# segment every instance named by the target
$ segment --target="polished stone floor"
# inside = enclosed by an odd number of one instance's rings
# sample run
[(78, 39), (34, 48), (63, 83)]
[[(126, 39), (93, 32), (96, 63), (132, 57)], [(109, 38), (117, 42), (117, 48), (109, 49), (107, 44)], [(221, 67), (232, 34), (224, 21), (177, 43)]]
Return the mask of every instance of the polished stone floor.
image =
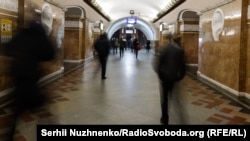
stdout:
[[(49, 101), (45, 106), (33, 111), (28, 111), (21, 116), (18, 121), (18, 125), (15, 134), (15, 141), (36, 141), (36, 124), (51, 124), (104, 125), (108, 124), (117, 125), (121, 124), (132, 125), (161, 125), (160, 120), (161, 115), (160, 108), (160, 99), (158, 79), (153, 69), (153, 61), (155, 56), (151, 53), (147, 54), (145, 50), (141, 50), (137, 60), (131, 50), (126, 50), (124, 56), (120, 58), (119, 54), (110, 54), (107, 66), (107, 79), (101, 80), (99, 65), (95, 60), (87, 63), (78, 69), (49, 84), (44, 89), (48, 90)], [(221, 93), (209, 87), (202, 83), (194, 77), (187, 74), (181, 82), (177, 84), (176, 95), (171, 99), (170, 114), (170, 124), (175, 125), (183, 124), (190, 125), (226, 125), (234, 124), (241, 125), (250, 124), (250, 105), (243, 103), (238, 99), (225, 93)], [(6, 107), (0, 114), (0, 140), (4, 140), (9, 128), (8, 119), (12, 116), (12, 111), (10, 107)], [(180, 106), (176, 101), (176, 96), (180, 101)], [(182, 116), (186, 120), (180, 120)]]

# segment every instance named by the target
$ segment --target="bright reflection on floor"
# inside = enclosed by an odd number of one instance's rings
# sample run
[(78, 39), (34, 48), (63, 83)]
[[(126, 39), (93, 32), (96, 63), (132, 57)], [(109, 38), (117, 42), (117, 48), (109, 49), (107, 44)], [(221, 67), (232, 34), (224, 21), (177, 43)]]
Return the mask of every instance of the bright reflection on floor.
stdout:
[(130, 56), (123, 59), (127, 59), (123, 61), (125, 61), (124, 70), (125, 72), (124, 73), (127, 77), (131, 77), (133, 73), (134, 69), (135, 70), (133, 65), (135, 65), (135, 61), (136, 61), (134, 56), (133, 56), (129, 54), (125, 54)]

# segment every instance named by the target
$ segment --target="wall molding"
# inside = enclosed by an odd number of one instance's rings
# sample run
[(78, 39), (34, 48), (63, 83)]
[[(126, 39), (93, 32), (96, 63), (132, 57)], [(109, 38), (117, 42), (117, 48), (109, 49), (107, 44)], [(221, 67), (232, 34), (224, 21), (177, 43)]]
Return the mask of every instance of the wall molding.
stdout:
[(185, 64), (188, 66), (193, 66), (198, 67), (198, 64)]
[(4, 90), (0, 92), (0, 98), (5, 96), (10, 93), (14, 90), (14, 88), (11, 88)]
[(64, 67), (62, 67), (57, 71), (52, 73), (41, 78), (38, 83), (42, 83), (48, 80), (49, 79), (50, 79), (58, 75), (63, 73), (64, 71)]
[(85, 59), (73, 60), (64, 60), (64, 62), (69, 63), (81, 63), (92, 60), (93, 58), (93, 56)]
[(239, 92), (239, 95), (247, 98), (248, 99), (250, 99), (250, 94), (245, 92)]
[(197, 76), (208, 81), (209, 82), (223, 89), (224, 90), (225, 90), (237, 96), (239, 96), (239, 92), (233, 89), (232, 89), (229, 87), (220, 83), (219, 82), (212, 79), (204, 75), (199, 71), (197, 71)]
[(214, 5), (208, 7), (202, 10), (201, 9), (201, 13), (203, 13), (209, 11), (213, 9), (215, 9), (222, 6), (230, 3), (236, 0), (225, 0), (221, 2)]
[(78, 60), (64, 60), (64, 62), (69, 63), (83, 63), (84, 61), (84, 59), (80, 59)]
[(18, 16), (16, 15), (7, 14), (3, 13), (0, 12), (0, 15), (13, 17), (16, 18), (18, 18)]
[[(48, 80), (49, 79), (50, 79), (58, 75), (63, 73), (64, 69), (63, 66), (61, 69), (51, 74), (45, 76), (41, 78), (38, 82), (38, 83), (42, 83)], [(11, 93), (14, 89), (13, 87), (8, 89), (7, 89), (0, 92), (0, 98), (5, 96)]]
[[(201, 81), (207, 81), (208, 85), (214, 87), (212, 88), (216, 87), (218, 88), (215, 88), (215, 89), (221, 92), (225, 95), (229, 97), (233, 100), (237, 102), (243, 106), (249, 109), (250, 109), (250, 105), (246, 103), (239, 100), (239, 97), (244, 98), (246, 98), (246, 100), (250, 100), (250, 94), (245, 92), (239, 92), (224, 85), (206, 76), (201, 73), (202, 72), (197, 71), (197, 75), (199, 79), (200, 76)], [(226, 94), (225, 92), (226, 90)], [(235, 96), (236, 94), (236, 98)], [(230, 94), (227, 94), (228, 93)]]
[(83, 28), (83, 22), (79, 21), (67, 21), (66, 19), (65, 24), (65, 28)]
[[(13, 87), (11, 88), (10, 88), (0, 92), (0, 108), (5, 107), (7, 105), (8, 105), (13, 102), (13, 99), (11, 97), (11, 93), (14, 89), (14, 87)], [(64, 67), (61, 67), (61, 69), (55, 72), (45, 76), (40, 79), (38, 83), (39, 83), (40, 86), (45, 86), (43, 85), (47, 84), (52, 81), (58, 79), (58, 76), (62, 76), (60, 75), (63, 74), (64, 70)]]
[(249, 99), (250, 101), (250, 94), (245, 92), (240, 92), (233, 89), (227, 86), (220, 83), (219, 82), (212, 79), (206, 76), (199, 71), (197, 71), (197, 75), (199, 79), (200, 78), (206, 81), (211, 84), (216, 86), (217, 87), (221, 88), (222, 90), (227, 92), (231, 94), (239, 97), (243, 97)]

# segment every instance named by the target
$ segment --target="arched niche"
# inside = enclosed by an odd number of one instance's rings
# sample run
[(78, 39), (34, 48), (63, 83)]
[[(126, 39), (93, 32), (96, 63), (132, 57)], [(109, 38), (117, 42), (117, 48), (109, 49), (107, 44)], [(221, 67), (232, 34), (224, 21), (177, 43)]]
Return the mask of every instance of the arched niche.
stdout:
[(186, 59), (186, 64), (188, 68), (189, 71), (195, 75), (198, 69), (198, 65), (199, 41), (199, 34), (200, 18), (201, 12), (198, 10), (189, 9), (185, 9), (181, 11), (180, 12), (177, 18), (179, 31), (178, 32), (182, 38), (181, 42), (183, 47), (185, 51), (186, 56), (185, 61)]
[(199, 17), (201, 13), (199, 10), (187, 9), (185, 9), (181, 11), (178, 16), (177, 21), (192, 21), (199, 20)]
[(85, 19), (86, 17), (86, 13), (84, 9), (82, 7), (78, 6), (66, 6), (67, 10), (65, 13), (65, 17), (70, 17), (74, 18)]
[(86, 13), (84, 9), (82, 7), (73, 5), (71, 6), (66, 6), (67, 10), (66, 12), (65, 10), (65, 24), (64, 29), (65, 33), (64, 48), (64, 62), (71, 63), (76, 63), (83, 62), (83, 61), (85, 58), (85, 39), (86, 35), (85, 29), (86, 29), (85, 25)]

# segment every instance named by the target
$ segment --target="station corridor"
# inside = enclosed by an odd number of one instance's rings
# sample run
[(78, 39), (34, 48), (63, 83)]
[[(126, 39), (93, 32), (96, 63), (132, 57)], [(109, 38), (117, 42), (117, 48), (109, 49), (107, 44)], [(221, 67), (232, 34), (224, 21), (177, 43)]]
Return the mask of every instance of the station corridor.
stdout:
[[(98, 62), (95, 60), (87, 62), (79, 68), (69, 73), (45, 86), (50, 98), (47, 104), (43, 107), (34, 111), (28, 111), (21, 116), (18, 121), (18, 125), (15, 134), (15, 141), (32, 141), (36, 140), (36, 124), (66, 124), (89, 125), (119, 125), (123, 124), (130, 125), (161, 125), (160, 120), (161, 113), (160, 110), (160, 101), (159, 84), (157, 76), (153, 69), (153, 62), (155, 55), (152, 53), (147, 54), (145, 50), (140, 51), (137, 60), (131, 50), (126, 50), (124, 56), (120, 58), (119, 54), (110, 54), (107, 66), (107, 79), (102, 80), (98, 68)], [(170, 124), (175, 125), (185, 124), (190, 125), (230, 125), (234, 124), (241, 125), (250, 124), (250, 112), (249, 105), (233, 97), (234, 96), (219, 92), (202, 83), (193, 76), (188, 74), (178, 85), (181, 97), (181, 102), (185, 108), (178, 112), (174, 104), (170, 108)], [(9, 128), (7, 121), (12, 114), (11, 108), (7, 107), (1, 110), (0, 121), (0, 140), (5, 138)], [(179, 117), (180, 112), (183, 112), (183, 117), (186, 119), (186, 123), (181, 123)]]

